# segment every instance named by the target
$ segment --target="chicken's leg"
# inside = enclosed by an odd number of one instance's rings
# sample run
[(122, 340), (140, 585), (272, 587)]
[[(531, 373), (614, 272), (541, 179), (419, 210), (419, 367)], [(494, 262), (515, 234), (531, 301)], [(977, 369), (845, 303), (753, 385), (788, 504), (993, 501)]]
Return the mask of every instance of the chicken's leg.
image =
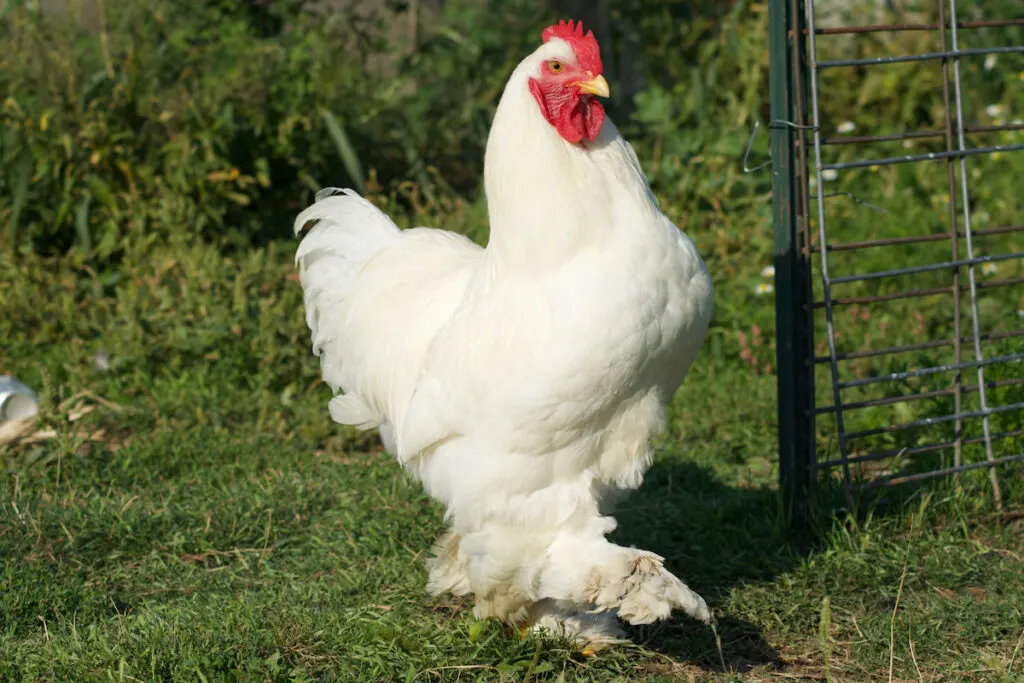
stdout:
[(459, 546), (462, 536), (449, 528), (436, 542), (433, 549), (433, 556), (426, 561), (429, 573), (427, 587), (428, 592), (432, 595), (438, 595), (447, 592), (457, 596), (466, 595), (470, 590), (467, 559), (459, 554)]
[(496, 617), (510, 623), (548, 630), (589, 642), (606, 644), (617, 640), (621, 634), (614, 626), (614, 615), (636, 626), (667, 618), (675, 608), (709, 624), (714, 618), (704, 599), (665, 568), (662, 557), (646, 551), (614, 545), (603, 536), (614, 528), (613, 518), (597, 516), (582, 524), (568, 527), (554, 533), (523, 533), (521, 527), (514, 529), (488, 524), (482, 530), (448, 531), (435, 546), (435, 557), (428, 561), (430, 572), (428, 587), (431, 593), (451, 592), (457, 595), (473, 593), (475, 599), (474, 614), (481, 618)]
[(632, 624), (644, 624), (668, 617), (672, 609), (678, 609), (705, 623), (711, 623), (713, 616), (704, 599), (665, 568), (662, 557), (646, 551), (618, 546), (603, 539), (561, 536), (549, 547), (549, 560), (541, 575), (541, 591), (544, 596), (569, 600), (601, 610), (615, 610), (619, 617)]

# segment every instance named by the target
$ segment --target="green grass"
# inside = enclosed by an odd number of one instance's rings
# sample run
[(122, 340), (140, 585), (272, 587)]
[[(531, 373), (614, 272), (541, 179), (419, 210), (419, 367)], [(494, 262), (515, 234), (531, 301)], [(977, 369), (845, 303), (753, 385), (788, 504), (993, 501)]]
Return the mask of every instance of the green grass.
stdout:
[[(651, 473), (620, 514), (616, 540), (654, 550), (713, 603), (720, 615), (725, 674), (709, 630), (682, 617), (662, 626), (631, 631), (637, 644), (584, 659), (560, 642), (513, 636), (493, 622), (476, 623), (465, 600), (431, 599), (424, 592), (423, 556), (442, 527), (442, 514), (369, 437), (332, 425), (306, 339), (299, 288), (290, 277), (292, 245), (275, 244), (231, 258), (206, 245), (158, 251), (143, 264), (126, 264), (118, 284), (95, 283), (68, 259), (5, 256), (0, 265), (1, 369), (41, 389), (45, 410), (41, 427), (56, 431), (50, 440), (0, 450), (0, 679), (413, 680), (758, 680), (784, 676), (852, 680), (885, 679), (891, 663), (896, 678), (1004, 680), (1024, 675), (1024, 657), (1017, 651), (1024, 614), (1022, 521), (994, 519), (982, 485), (970, 479), (962, 496), (940, 486), (919, 490), (909, 502), (790, 536), (780, 516), (776, 487), (774, 378), (750, 371), (715, 333), (676, 400)], [(95, 369), (93, 355), (101, 348), (111, 355), (110, 371)], [(746, 296), (747, 287), (721, 282), (724, 298)]]
[[(476, 622), (467, 601), (426, 597), (423, 558), (442, 527), (442, 514), (381, 450), (375, 436), (332, 425), (305, 327), (287, 222), (318, 186), (359, 182), (404, 225), (442, 225), (484, 242), (487, 232), (477, 184), (490, 113), (507, 73), (550, 19), (538, 2), (449, 2), (436, 31), (381, 71), (373, 24), (341, 13), (326, 20), (298, 16), (290, 0), (260, 6), (210, 2), (204, 13), (183, 12), (178, 2), (106, 0), (106, 28), (97, 35), (42, 21), (25, 1), (0, 12), (0, 81), (11, 94), (0, 106), (0, 367), (38, 389), (43, 403), (39, 439), (0, 448), (0, 680), (670, 681), (675, 680), (1024, 680), (1024, 477), (1019, 466), (1001, 470), (1007, 515), (996, 515), (984, 472), (964, 476), (960, 492), (944, 480), (863, 501), (859, 513), (791, 533), (779, 511), (772, 297), (755, 293), (772, 258), (770, 173), (743, 174), (739, 165), (754, 119), (767, 120), (767, 21), (763, 2), (641, 0), (642, 13), (612, 2), (619, 42), (635, 31), (644, 47), (644, 88), (633, 102), (612, 102), (608, 109), (633, 142), (666, 212), (695, 240), (716, 281), (716, 311), (706, 345), (674, 403), (645, 486), (621, 509), (615, 539), (663, 554), (671, 568), (710, 600), (720, 617), (722, 660), (711, 631), (686, 619), (630, 632), (635, 644), (585, 659), (559, 641), (518, 637), (492, 622)], [(947, 231), (949, 194), (944, 161), (844, 171), (826, 187), (884, 207), (885, 215), (839, 196), (826, 204), (830, 240), (844, 242)], [(899, 65), (890, 69), (825, 71), (821, 80), (824, 135), (850, 119), (859, 135), (943, 127), (938, 66)], [(836, 306), (840, 351), (950, 337), (950, 297), (936, 295), (866, 307)], [(1022, 116), (1024, 56), (1006, 54), (993, 67), (964, 59), (965, 106), (970, 124), (986, 125)], [(1017, 225), (1024, 153), (971, 158), (971, 213), (977, 228)], [(833, 275), (948, 259), (947, 242), (831, 254)], [(820, 40), (820, 59), (934, 51), (938, 37), (923, 33)], [(951, 411), (949, 397), (850, 412), (847, 429), (870, 429)], [(978, 316), (985, 331), (1017, 330), (1024, 304), (1018, 287), (984, 288)], [(895, 358), (864, 358), (842, 365), (843, 379), (951, 361), (948, 348)], [(943, 150), (937, 139), (826, 148), (826, 162)], [(948, 272), (910, 280), (886, 279), (848, 286), (836, 296), (867, 296), (948, 285)], [(945, 389), (946, 375), (847, 392), (847, 401)], [(950, 436), (949, 424), (928, 431), (881, 434), (858, 448), (900, 448)], [(1020, 26), (972, 31), (970, 46), (1021, 44)], [(982, 253), (1021, 251), (1018, 234), (978, 238)], [(817, 421), (819, 452), (835, 453), (835, 429), (826, 414)], [(1020, 263), (1006, 260), (979, 280), (1021, 277)], [(986, 17), (1013, 16), (1014, 0), (985, 0)], [(991, 392), (992, 405), (1024, 400), (1020, 385)], [(1020, 430), (1020, 414), (993, 417), (993, 431)], [(991, 367), (988, 380), (1020, 378), (1020, 365)], [(977, 137), (978, 143), (1017, 144), (1020, 131)], [(819, 366), (818, 403), (829, 402), (831, 377)], [(1011, 338), (985, 350), (992, 355), (1020, 350)], [(918, 458), (886, 468), (935, 466), (935, 459)], [(1006, 453), (1024, 450), (1020, 437), (1000, 442)], [(824, 354), (824, 323), (819, 315), (815, 339)], [(765, 158), (763, 134), (750, 161)]]

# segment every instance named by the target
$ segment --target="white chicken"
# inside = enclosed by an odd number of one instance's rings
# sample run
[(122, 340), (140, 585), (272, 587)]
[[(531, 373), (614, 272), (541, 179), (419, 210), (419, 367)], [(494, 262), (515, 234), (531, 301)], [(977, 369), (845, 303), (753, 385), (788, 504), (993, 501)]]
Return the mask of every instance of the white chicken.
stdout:
[(635, 625), (666, 618), (675, 607), (707, 623), (713, 618), (704, 600), (663, 567), (663, 558), (647, 551), (615, 545), (605, 538), (617, 525), (609, 513), (612, 502), (639, 486), (651, 460), (648, 437), (663, 426), (665, 409), (702, 345), (714, 306), (712, 280), (694, 245), (660, 210), (635, 155), (594, 97), (609, 95), (596, 40), (578, 24), (562, 22), (543, 31), (543, 44), (514, 69), (498, 105), (485, 152), (485, 187), (490, 219), (490, 243), (483, 249), (457, 233), (421, 227), (401, 231), (382, 211), (350, 190), (325, 189), (295, 220), (297, 233), (313, 222), (297, 251), (307, 319), (324, 378), (336, 394), (328, 406), (335, 422), (379, 430), (386, 448), (447, 510), (448, 528), (429, 563), (429, 591), (474, 595), (474, 614), (570, 636), (592, 650), (623, 637), (615, 616)]

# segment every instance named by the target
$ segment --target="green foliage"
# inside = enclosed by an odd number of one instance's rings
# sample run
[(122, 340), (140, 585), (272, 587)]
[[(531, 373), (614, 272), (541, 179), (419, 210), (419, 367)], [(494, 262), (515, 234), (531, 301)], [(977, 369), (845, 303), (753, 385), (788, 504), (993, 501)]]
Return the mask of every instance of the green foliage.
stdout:
[[(0, 189), (0, 217), (6, 225), (5, 242), (52, 254), (76, 248), (100, 267), (114, 263), (129, 249), (144, 249), (156, 242), (197, 237), (240, 246), (285, 236), (294, 210), (322, 184), (367, 182), (371, 192), (384, 192), (414, 211), (451, 208), (454, 199), (476, 197), (491, 114), (510, 70), (534, 45), (549, 16), (525, 0), (492, 6), (477, 2), (448, 2), (441, 17), (393, 50), (384, 42), (383, 19), (347, 10), (321, 15), (296, 11), (290, 1), (242, 5), (214, 2), (186, 11), (176, 3), (108, 0), (99, 33), (83, 31), (68, 17), (41, 18), (22, 6), (3, 19), (0, 84), (10, 95), (3, 105)], [(720, 208), (731, 199), (764, 202), (768, 178), (737, 176), (735, 163), (766, 87), (764, 13), (752, 14), (742, 1), (719, 23), (697, 16), (668, 30), (648, 17), (636, 27), (642, 40), (657, 47), (639, 63), (651, 88), (613, 111), (648, 157), (652, 180), (685, 201)], [(649, 2), (643, 17), (659, 16), (657, 2)]]
[(245, 12), (224, 12), (218, 3), (187, 9), (176, 3), (139, 3), (115, 0), (106, 3), (106, 22), (95, 36), (61, 17), (47, 19), (18, 8), (3, 20), (0, 87), (10, 94), (3, 104), (0, 191), (0, 218), (6, 226), (4, 241), (52, 255), (76, 248), (100, 265), (111, 264), (130, 250), (144, 250), (157, 241), (202, 239), (242, 246), (288, 235), (294, 210), (320, 186), (331, 182), (362, 183), (360, 159), (370, 161), (371, 176), (396, 192), (409, 179), (430, 199), (471, 191), (477, 182), (490, 111), (518, 52), (497, 30), (464, 37), (457, 22), (397, 60), (384, 55), (381, 20), (340, 13), (324, 17), (301, 13), (271, 36)]

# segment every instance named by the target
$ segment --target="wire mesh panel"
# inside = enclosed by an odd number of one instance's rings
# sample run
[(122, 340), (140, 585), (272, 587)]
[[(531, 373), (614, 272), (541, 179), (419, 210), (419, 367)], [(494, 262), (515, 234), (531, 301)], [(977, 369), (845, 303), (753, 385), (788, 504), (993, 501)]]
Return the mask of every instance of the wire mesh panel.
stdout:
[(781, 483), (792, 503), (805, 504), (815, 484), (828, 479), (840, 484), (852, 506), (859, 491), (947, 476), (956, 485), (965, 477), (985, 476), (996, 505), (1001, 505), (1005, 490), (1000, 477), (1020, 477), (1024, 446), (1024, 175), (1024, 10), (1018, 0), (930, 0), (914, 3), (771, 0), (772, 142), (776, 268)]

